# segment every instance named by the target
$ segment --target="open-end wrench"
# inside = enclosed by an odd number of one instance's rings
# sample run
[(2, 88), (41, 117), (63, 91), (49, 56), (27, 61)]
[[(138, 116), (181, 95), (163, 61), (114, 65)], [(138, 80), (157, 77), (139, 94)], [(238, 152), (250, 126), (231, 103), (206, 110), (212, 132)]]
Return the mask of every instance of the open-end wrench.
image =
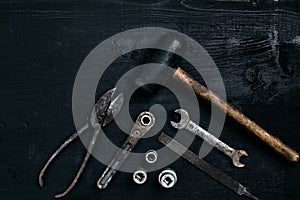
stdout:
[(179, 129), (183, 129), (183, 128), (191, 132), (200, 137), (206, 142), (221, 151), (232, 159), (233, 164), (237, 167), (242, 167), (246, 166), (239, 161), (241, 156), (248, 156), (247, 152), (243, 150), (236, 150), (226, 144), (199, 126), (189, 119), (189, 115), (187, 111), (183, 109), (178, 109), (174, 111), (181, 115), (181, 120), (177, 123), (173, 121), (171, 121), (172, 126), (175, 128)]
[[(243, 113), (212, 90), (199, 82), (186, 71), (182, 68), (177, 66), (182, 58), (175, 55), (183, 55), (190, 50), (190, 42), (180, 35), (172, 33), (166, 33), (159, 38), (156, 43), (153, 43), (154, 46), (158, 46), (166, 51), (148, 55), (145, 59), (145, 63), (159, 63), (163, 64), (153, 73), (149, 74), (147, 70), (144, 71), (145, 75), (141, 76), (146, 78), (137, 78), (135, 83), (146, 91), (153, 95), (158, 88), (158, 84), (146, 84), (150, 82), (160, 82), (162, 86), (168, 81), (170, 77), (183, 83), (194, 91), (198, 96), (214, 105), (224, 112), (230, 117), (237, 122), (262, 141), (282, 156), (288, 160), (295, 163), (299, 161), (299, 153), (263, 128)], [(166, 66), (173, 68), (175, 71), (167, 75), (165, 71)], [(198, 66), (203, 68), (203, 63)]]

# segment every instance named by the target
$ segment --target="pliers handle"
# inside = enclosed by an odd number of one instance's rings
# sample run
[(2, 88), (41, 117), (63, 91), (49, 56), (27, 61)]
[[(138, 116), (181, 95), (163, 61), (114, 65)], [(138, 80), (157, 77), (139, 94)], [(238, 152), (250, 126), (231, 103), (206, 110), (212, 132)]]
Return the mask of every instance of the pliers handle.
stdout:
[(48, 167), (61, 151), (82, 134), (87, 132), (86, 130), (91, 126), (94, 130), (93, 134), (92, 136), (85, 156), (79, 169), (76, 174), (71, 183), (65, 191), (54, 196), (57, 198), (63, 197), (71, 191), (76, 184), (85, 167), (88, 160), (93, 149), (98, 135), (101, 128), (111, 122), (120, 110), (123, 104), (124, 98), (124, 94), (122, 93), (117, 96), (113, 101), (112, 98), (115, 92), (116, 88), (112, 88), (114, 89), (109, 90), (103, 95), (101, 97), (97, 102), (94, 107), (91, 114), (90, 121), (74, 133), (60, 146), (57, 149), (46, 163), (42, 169), (39, 174), (39, 183), (42, 188), (43, 186), (43, 177)]

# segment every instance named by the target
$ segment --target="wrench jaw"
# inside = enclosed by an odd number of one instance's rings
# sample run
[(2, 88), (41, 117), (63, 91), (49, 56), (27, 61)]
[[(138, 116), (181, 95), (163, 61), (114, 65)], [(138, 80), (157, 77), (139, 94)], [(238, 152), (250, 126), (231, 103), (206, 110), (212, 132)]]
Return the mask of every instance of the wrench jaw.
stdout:
[(247, 152), (243, 150), (235, 150), (235, 151), (232, 157), (232, 161), (235, 166), (239, 168), (241, 168), (245, 166), (245, 164), (241, 163), (240, 162), (240, 158), (243, 156), (248, 156)]
[(190, 120), (189, 117), (188, 112), (186, 110), (182, 109), (177, 109), (173, 112), (175, 112), (181, 115), (181, 120), (177, 123), (173, 121), (171, 121), (171, 125), (175, 128), (177, 129), (181, 129), (185, 128), (188, 124)]

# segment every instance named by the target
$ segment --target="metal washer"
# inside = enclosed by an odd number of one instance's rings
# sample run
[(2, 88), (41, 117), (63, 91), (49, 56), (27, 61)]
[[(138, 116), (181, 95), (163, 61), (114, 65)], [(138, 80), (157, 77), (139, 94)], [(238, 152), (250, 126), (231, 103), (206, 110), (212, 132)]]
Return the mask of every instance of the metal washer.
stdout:
[(147, 151), (145, 155), (145, 158), (148, 164), (149, 162), (150, 164), (155, 163), (158, 157), (158, 155), (156, 151), (154, 150), (150, 150), (148, 151)]

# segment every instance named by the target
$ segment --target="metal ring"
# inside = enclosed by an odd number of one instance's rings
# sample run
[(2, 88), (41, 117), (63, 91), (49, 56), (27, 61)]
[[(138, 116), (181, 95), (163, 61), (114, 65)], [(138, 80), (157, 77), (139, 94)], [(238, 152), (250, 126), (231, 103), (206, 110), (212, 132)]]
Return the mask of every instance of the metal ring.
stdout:
[(147, 175), (146, 171), (142, 170), (138, 170), (134, 172), (133, 177), (134, 182), (138, 184), (142, 184), (145, 183), (146, 179), (147, 181)]
[(148, 115), (146, 114), (142, 116), (140, 120), (140, 121), (143, 126), (149, 126), (152, 122), (152, 118)]
[(177, 176), (174, 170), (170, 169), (165, 169), (167, 170), (163, 170), (159, 175), (158, 179), (160, 184), (165, 188), (170, 188), (174, 186), (177, 181)]
[(158, 155), (156, 151), (154, 150), (150, 150), (146, 152), (145, 158), (147, 162), (147, 163), (151, 163), (151, 164), (156, 162)]

